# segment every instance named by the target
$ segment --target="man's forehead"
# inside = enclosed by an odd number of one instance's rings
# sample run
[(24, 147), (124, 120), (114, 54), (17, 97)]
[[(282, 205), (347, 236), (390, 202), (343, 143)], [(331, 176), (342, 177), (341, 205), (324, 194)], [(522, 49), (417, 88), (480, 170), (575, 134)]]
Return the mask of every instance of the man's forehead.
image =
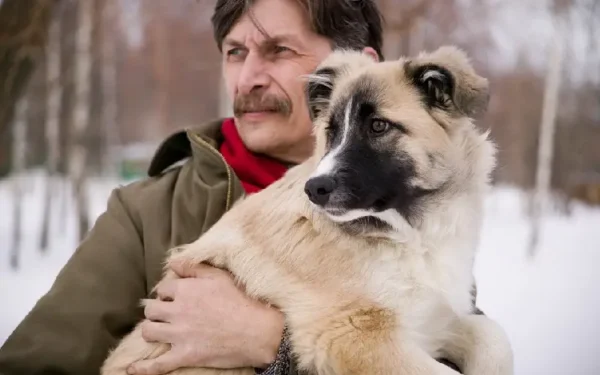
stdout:
[(295, 1), (273, 1), (269, 0), (256, 2), (239, 20), (232, 28), (224, 40), (225, 43), (236, 44), (243, 44), (248, 40), (258, 44), (278, 42), (307, 43), (314, 34), (304, 11)]

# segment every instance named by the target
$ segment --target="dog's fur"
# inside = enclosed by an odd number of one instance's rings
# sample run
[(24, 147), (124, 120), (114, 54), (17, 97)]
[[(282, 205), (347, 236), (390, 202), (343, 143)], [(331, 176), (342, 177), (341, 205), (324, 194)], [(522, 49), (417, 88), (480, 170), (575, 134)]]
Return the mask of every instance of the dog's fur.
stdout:
[[(379, 63), (358, 52), (340, 51), (332, 53), (308, 79), (308, 98), (317, 138), (315, 154), (265, 190), (241, 200), (199, 239), (172, 252), (168, 260), (196, 264), (207, 262), (231, 271), (250, 296), (269, 302), (284, 311), (294, 352), (300, 368), (314, 374), (457, 374), (453, 370), (433, 359), (447, 357), (469, 375), (507, 375), (513, 372), (512, 350), (504, 331), (488, 317), (473, 314), (471, 291), (474, 284), (472, 269), (479, 237), (484, 198), (495, 161), (495, 149), (487, 134), (478, 131), (471, 118), (487, 107), (488, 81), (475, 73), (464, 53), (453, 47), (443, 47), (432, 53)], [(169, 345), (144, 342), (139, 326), (111, 353), (102, 370), (103, 375), (123, 375), (130, 362), (155, 357), (169, 349)], [(253, 374), (254, 370), (179, 369), (175, 374)], [(164, 277), (175, 277), (169, 270)]]

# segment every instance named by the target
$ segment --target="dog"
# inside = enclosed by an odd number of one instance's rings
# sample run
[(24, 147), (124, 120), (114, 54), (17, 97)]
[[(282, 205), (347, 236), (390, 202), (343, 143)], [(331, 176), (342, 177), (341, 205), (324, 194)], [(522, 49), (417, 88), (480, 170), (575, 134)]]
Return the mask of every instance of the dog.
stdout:
[[(444, 46), (432, 52), (378, 63), (364, 53), (341, 50), (332, 52), (307, 79), (307, 99), (315, 133), (315, 152), (307, 161), (290, 169), (284, 177), (260, 192), (241, 199), (220, 220), (196, 241), (171, 250), (167, 261), (196, 265), (204, 262), (230, 271), (248, 295), (279, 308), (285, 315), (293, 353), (302, 372), (323, 375), (372, 374), (385, 375), (458, 374), (433, 358), (447, 358), (468, 375), (509, 375), (513, 373), (513, 353), (507, 336), (500, 325), (484, 315), (476, 314), (471, 294), (474, 283), (473, 265), (480, 234), (484, 199), (490, 186), (490, 174), (495, 166), (495, 147), (488, 133), (476, 128), (473, 118), (487, 108), (489, 97), (488, 81), (475, 72), (465, 52), (453, 46)], [(169, 345), (144, 342), (138, 325), (105, 360), (102, 375), (123, 375), (131, 362), (155, 357), (169, 350)], [(172, 374), (252, 375), (253, 369), (227, 370), (188, 368), (176, 370)], [(164, 278), (176, 278), (167, 266)]]

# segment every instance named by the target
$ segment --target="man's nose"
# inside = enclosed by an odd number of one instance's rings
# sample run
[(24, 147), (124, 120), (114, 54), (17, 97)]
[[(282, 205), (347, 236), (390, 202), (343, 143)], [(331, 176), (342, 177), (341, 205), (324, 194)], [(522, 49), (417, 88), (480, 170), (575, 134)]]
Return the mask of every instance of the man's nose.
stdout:
[(260, 56), (254, 53), (249, 53), (243, 63), (242, 70), (238, 82), (238, 93), (243, 95), (248, 94), (254, 91), (266, 88), (269, 83), (269, 77), (267, 73), (267, 64)]

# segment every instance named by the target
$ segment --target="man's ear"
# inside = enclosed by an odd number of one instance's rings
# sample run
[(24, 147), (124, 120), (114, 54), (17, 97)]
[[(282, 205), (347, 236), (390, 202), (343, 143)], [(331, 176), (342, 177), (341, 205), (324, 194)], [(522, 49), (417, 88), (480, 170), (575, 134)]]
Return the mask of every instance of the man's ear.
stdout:
[(379, 56), (375, 50), (371, 47), (364, 47), (362, 51), (365, 54), (372, 58), (375, 62), (379, 62)]
[(448, 46), (444, 46), (429, 54), (421, 54), (416, 59), (407, 61), (405, 65), (405, 70), (415, 86), (419, 88), (428, 107), (441, 109), (455, 115), (473, 117), (485, 112), (489, 102), (489, 87), (488, 80), (478, 75), (474, 70), (465, 53), (457, 48)]

